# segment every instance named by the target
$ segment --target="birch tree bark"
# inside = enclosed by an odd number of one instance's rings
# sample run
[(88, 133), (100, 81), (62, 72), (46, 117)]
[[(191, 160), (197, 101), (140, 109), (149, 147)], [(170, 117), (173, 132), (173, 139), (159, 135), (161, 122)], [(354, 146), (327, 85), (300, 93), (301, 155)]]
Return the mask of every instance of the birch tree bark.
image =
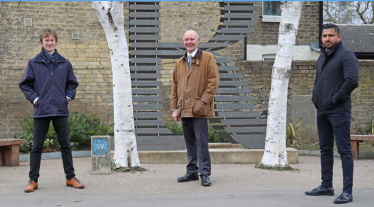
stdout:
[(129, 63), (128, 48), (125, 35), (124, 26), (123, 3), (119, 1), (93, 1), (92, 6), (98, 16), (105, 33), (109, 48), (111, 59), (113, 82), (114, 122), (114, 139), (115, 149), (113, 159), (113, 168), (116, 169), (121, 168), (140, 167), (140, 163), (137, 151), (137, 148), (133, 114), (132, 93), (131, 80)]
[(295, 43), (303, 1), (289, 1), (281, 3), (281, 20), (279, 30), (278, 47), (274, 64), (272, 70), (272, 76), (267, 121), (267, 126), (265, 148), (261, 163), (263, 167), (271, 167), (284, 168), (288, 166), (286, 147), (286, 130), (287, 100), (289, 79), (291, 72), (291, 67), (293, 55), (293, 47)]

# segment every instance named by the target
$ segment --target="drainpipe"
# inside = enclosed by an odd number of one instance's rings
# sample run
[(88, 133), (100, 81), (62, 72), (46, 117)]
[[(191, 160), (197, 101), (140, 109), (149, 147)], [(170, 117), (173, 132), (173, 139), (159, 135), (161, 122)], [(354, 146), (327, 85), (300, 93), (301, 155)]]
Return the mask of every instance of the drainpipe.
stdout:
[(244, 61), (248, 60), (247, 59), (247, 35), (244, 39)]
[(322, 31), (321, 31), (323, 24), (323, 1), (319, 1), (319, 38), (318, 36), (319, 42), (319, 47), (321, 48), (323, 47), (321, 39)]

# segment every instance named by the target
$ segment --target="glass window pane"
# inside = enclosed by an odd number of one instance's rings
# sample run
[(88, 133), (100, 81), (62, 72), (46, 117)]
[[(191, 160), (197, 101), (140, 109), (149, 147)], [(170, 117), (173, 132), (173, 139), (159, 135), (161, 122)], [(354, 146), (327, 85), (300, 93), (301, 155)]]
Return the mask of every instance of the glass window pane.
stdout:
[(280, 1), (267, 1), (263, 2), (263, 15), (268, 15), (281, 16)]

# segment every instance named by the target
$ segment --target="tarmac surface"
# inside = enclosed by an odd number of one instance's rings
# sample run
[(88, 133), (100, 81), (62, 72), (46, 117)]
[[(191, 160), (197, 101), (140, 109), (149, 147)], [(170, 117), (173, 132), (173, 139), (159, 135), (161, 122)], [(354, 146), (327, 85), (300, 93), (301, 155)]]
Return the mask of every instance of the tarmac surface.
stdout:
[[(63, 171), (61, 159), (42, 160), (39, 181), (39, 189), (32, 193), (24, 193), (23, 190), (28, 181), (29, 162), (23, 162), (17, 167), (0, 167), (0, 207), (35, 206), (39, 207), (62, 206), (86, 207), (91, 206), (134, 206), (138, 207), (147, 206), (155, 207), (174, 206), (182, 207), (186, 206), (227, 206), (232, 207), (243, 206), (336, 206), (332, 201), (342, 192), (342, 172), (340, 159), (335, 157), (334, 174), (334, 180), (335, 196), (322, 196), (314, 197), (304, 195), (304, 192), (320, 185), (320, 158), (316, 156), (299, 156), (299, 164), (294, 164), (290, 166), (298, 170), (290, 171), (277, 171), (256, 169), (254, 164), (239, 165), (235, 164), (212, 164), (211, 187), (202, 187), (200, 181), (194, 181), (186, 183), (177, 183), (177, 178), (185, 174), (185, 165), (179, 164), (146, 164), (141, 166), (147, 170), (143, 172), (112, 173), (108, 175), (91, 175), (91, 158), (74, 158), (74, 164), (77, 178), (86, 185), (86, 189), (76, 189), (65, 186), (65, 177)], [(345, 206), (374, 206), (374, 160), (355, 160), (353, 197), (354, 201)]]

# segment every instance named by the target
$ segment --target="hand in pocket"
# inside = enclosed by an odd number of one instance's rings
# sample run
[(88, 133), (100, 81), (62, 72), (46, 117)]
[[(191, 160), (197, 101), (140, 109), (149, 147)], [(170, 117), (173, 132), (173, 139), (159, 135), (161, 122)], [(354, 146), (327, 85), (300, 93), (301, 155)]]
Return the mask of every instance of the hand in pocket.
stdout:
[(196, 116), (200, 117), (204, 117), (208, 115), (208, 104), (205, 103), (199, 99), (197, 99), (194, 104), (193, 108), (192, 109), (192, 113)]

